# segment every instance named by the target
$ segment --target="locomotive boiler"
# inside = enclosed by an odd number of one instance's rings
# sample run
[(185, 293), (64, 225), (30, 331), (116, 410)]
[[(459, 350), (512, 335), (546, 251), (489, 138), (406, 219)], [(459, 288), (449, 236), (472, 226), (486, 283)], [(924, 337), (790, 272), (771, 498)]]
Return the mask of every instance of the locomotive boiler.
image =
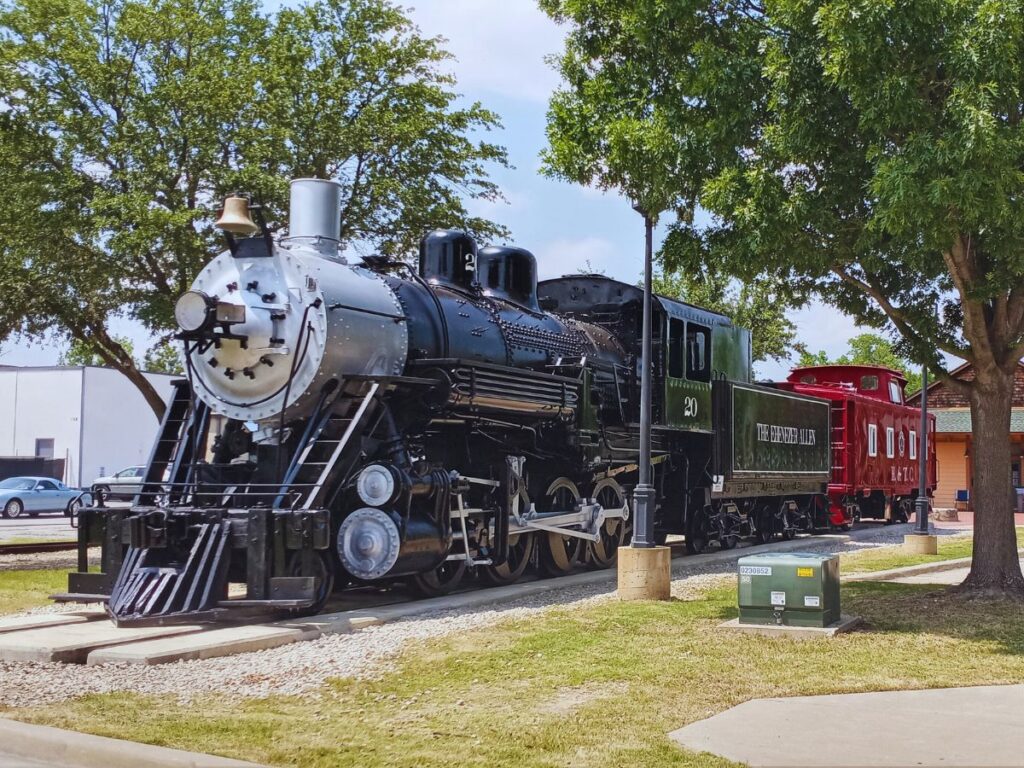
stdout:
[[(229, 248), (208, 263), (175, 307), (186, 375), (176, 383), (138, 495), (127, 509), (102, 505), (81, 511), (79, 525), (80, 570), (70, 574), (68, 599), (103, 601), (119, 624), (191, 622), (320, 611), (335, 587), (403, 583), (424, 594), (442, 594), (468, 578), (487, 584), (510, 583), (530, 568), (545, 576), (565, 573), (577, 566), (610, 567), (631, 533), (629, 496), (638, 471), (641, 290), (595, 274), (538, 282), (536, 258), (520, 247), (480, 246), (464, 232), (437, 230), (423, 237), (417, 266), (380, 256), (351, 261), (340, 251), (338, 185), (321, 179), (293, 181), (287, 233), (271, 233), (247, 197), (229, 198), (219, 222)], [(731, 548), (742, 535), (787, 536), (820, 523), (829, 468), (829, 402), (751, 383), (749, 334), (722, 315), (658, 296), (655, 308), (653, 454), (657, 537), (683, 533), (692, 552), (714, 541)], [(86, 549), (102, 544), (101, 571), (84, 568)]]

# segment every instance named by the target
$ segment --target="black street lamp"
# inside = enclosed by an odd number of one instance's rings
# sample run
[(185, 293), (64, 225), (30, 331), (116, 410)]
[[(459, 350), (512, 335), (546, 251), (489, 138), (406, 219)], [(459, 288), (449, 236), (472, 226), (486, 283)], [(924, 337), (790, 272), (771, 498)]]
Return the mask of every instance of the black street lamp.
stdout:
[(927, 413), (928, 407), (927, 401), (928, 373), (927, 365), (925, 363), (922, 367), (921, 398), (921, 409), (920, 432), (918, 436), (918, 493), (915, 503), (917, 516), (915, 533), (925, 535), (929, 534), (928, 519), (929, 501), (927, 497), (927, 455), (928, 441), (927, 437), (928, 417)]
[(651, 483), (651, 409), (652, 300), (653, 218), (639, 203), (634, 203), (633, 208), (644, 217), (645, 232), (644, 279), (642, 334), (640, 432), (640, 446), (638, 483), (633, 492), (635, 512), (634, 533), (631, 546), (635, 548), (651, 548), (655, 546), (653, 510), (655, 491)]

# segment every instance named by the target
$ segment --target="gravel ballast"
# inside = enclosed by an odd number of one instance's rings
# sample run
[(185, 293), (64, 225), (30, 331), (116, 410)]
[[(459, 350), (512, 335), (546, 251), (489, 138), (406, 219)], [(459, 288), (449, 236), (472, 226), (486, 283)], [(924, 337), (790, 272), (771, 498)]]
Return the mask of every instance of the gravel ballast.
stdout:
[[(236, 697), (265, 697), (271, 695), (304, 695), (316, 692), (327, 678), (367, 678), (385, 673), (401, 651), (434, 638), (470, 631), (502, 621), (527, 619), (552, 608), (588, 606), (614, 597), (615, 582), (613, 573), (607, 582), (561, 588), (553, 586), (550, 590), (496, 606), (437, 611), (345, 634), (324, 635), (317, 639), (229, 657), (179, 662), (156, 666), (114, 664), (92, 667), (72, 664), (0, 662), (0, 706), (19, 707), (52, 704), (89, 693), (122, 691), (144, 694), (168, 694), (185, 701), (206, 693), (218, 693)], [(692, 600), (708, 587), (734, 576), (736, 560), (709, 562), (700, 556), (673, 562), (672, 597)], [(901, 543), (905, 528), (875, 528), (865, 531), (853, 541), (808, 537), (800, 551), (821, 553), (852, 552)]]

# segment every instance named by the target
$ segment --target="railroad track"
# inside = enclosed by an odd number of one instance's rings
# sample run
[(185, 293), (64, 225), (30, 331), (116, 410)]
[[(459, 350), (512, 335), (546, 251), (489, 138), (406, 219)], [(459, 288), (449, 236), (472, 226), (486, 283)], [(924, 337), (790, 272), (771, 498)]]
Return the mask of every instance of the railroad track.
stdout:
[(0, 544), (0, 556), (6, 555), (33, 554), (60, 551), (76, 550), (77, 545), (77, 541), (53, 541), (51, 542), (40, 542), (9, 544)]

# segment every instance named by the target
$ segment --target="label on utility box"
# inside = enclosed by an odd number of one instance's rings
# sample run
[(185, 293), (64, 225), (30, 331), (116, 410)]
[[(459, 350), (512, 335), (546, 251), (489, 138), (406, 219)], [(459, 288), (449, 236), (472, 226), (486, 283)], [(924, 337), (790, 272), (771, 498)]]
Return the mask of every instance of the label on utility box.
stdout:
[(814, 569), (809, 567), (798, 567), (797, 570), (797, 577), (814, 577)]
[(743, 575), (768, 576), (772, 576), (772, 568), (769, 566), (758, 566), (740, 565), (740, 574)]
[(804, 597), (804, 607), (812, 607), (816, 608), (820, 607), (820, 596), (811, 596), (809, 595)]
[(771, 602), (772, 606), (779, 606), (784, 607), (786, 604), (786, 593), (783, 591), (772, 591), (770, 595)]

